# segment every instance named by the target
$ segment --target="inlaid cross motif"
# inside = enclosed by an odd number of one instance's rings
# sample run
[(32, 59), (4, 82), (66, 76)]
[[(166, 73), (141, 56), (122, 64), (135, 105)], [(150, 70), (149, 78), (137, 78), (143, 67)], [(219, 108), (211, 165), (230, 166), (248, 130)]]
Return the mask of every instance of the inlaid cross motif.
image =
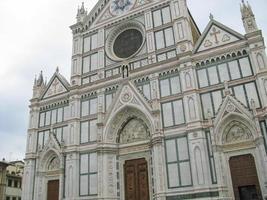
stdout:
[(212, 30), (214, 32), (210, 33), (210, 36), (214, 36), (215, 38), (215, 43), (218, 44), (219, 44), (218, 35), (219, 34), (221, 33), (220, 30), (216, 30), (216, 29), (214, 26)]

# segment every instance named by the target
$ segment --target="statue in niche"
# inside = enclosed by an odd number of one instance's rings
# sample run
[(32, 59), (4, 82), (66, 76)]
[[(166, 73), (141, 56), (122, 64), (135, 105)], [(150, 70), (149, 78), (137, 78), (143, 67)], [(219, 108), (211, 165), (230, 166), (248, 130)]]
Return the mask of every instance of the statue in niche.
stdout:
[(119, 142), (122, 143), (130, 143), (145, 140), (149, 138), (149, 133), (148, 129), (145, 124), (140, 121), (142, 120), (136, 119), (131, 119), (131, 120), (127, 122), (120, 134)]
[(225, 134), (224, 143), (232, 143), (240, 141), (246, 141), (252, 138), (252, 135), (247, 127), (241, 123), (234, 121), (228, 126), (231, 128), (227, 128), (226, 131), (227, 134)]

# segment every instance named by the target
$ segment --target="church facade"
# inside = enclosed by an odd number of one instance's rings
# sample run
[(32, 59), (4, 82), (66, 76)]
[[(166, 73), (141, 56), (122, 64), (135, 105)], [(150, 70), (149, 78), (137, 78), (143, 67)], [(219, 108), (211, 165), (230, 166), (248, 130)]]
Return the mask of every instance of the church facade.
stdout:
[(30, 115), (24, 173), (22, 199), (27, 200), (97, 200), (170, 200), (185, 199), (262, 200), (267, 198), (267, 60), (263, 38), (250, 5), (243, 2), (240, 7), (245, 34), (241, 34), (214, 19), (212, 15), (206, 29), (201, 34), (187, 6), (186, 0), (100, 0), (88, 14), (83, 5), (78, 9), (77, 23), (71, 26), (73, 38), (71, 78), (68, 82), (60, 73), (58, 68), (48, 83), (44, 82), (42, 73), (34, 82), (32, 98), (30, 102)]

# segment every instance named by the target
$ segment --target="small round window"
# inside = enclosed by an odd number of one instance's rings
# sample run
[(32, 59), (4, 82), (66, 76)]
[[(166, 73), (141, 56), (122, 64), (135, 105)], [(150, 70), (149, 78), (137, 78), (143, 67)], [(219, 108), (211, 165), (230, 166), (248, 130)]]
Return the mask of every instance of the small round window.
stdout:
[(139, 30), (135, 29), (129, 29), (124, 31), (118, 35), (114, 42), (113, 49), (114, 54), (119, 58), (121, 58), (123, 59), (131, 57), (133, 55), (139, 50), (143, 43), (143, 36), (141, 32)]

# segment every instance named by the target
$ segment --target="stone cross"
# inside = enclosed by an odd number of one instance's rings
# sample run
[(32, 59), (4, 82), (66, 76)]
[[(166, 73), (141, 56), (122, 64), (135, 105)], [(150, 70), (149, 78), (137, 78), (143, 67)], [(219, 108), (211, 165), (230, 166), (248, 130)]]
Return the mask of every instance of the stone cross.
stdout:
[(218, 32), (215, 27), (211, 30), (214, 32), (210, 33), (210, 35), (215, 37), (215, 43), (218, 44), (219, 44), (218, 35), (219, 34), (221, 33), (219, 29)]

